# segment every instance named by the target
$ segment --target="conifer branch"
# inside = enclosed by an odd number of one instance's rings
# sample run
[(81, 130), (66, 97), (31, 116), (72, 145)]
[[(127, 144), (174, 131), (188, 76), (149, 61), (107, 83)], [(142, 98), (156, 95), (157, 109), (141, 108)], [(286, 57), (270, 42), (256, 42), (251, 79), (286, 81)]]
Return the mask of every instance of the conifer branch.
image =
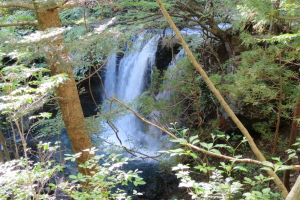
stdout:
[(37, 26), (38, 25), (37, 21), (23, 21), (25, 22), (20, 22), (5, 24), (0, 24), (0, 27), (4, 27), (17, 26), (32, 25)]
[(16, 1), (15, 2), (1, 3), (0, 2), (0, 7), (4, 8), (15, 7), (24, 8), (34, 10), (34, 6), (29, 4), (23, 3)]

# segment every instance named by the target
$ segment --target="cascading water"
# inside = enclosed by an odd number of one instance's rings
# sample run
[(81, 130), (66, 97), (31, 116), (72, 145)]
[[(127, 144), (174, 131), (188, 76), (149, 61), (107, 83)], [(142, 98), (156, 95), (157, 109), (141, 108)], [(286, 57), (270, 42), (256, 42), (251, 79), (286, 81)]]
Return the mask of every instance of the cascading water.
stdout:
[[(158, 35), (145, 42), (142, 38), (146, 35), (142, 35), (137, 39), (141, 41), (134, 46), (134, 51), (125, 56), (118, 62), (117, 54), (114, 54), (109, 57), (106, 66), (107, 69), (104, 83), (105, 91), (105, 96), (109, 99), (112, 95), (123, 102), (128, 104), (140, 97), (148, 83), (149, 77), (149, 73), (155, 65), (155, 58), (158, 46), (159, 37)], [(156, 156), (158, 150), (163, 150), (164, 143), (160, 141), (167, 137), (159, 130), (150, 126), (149, 129), (149, 133), (144, 132), (144, 124), (133, 114), (128, 114), (117, 118), (107, 119), (112, 122), (106, 123), (106, 133), (103, 134), (108, 136), (108, 140), (112, 143), (126, 147), (150, 156)], [(134, 189), (144, 193), (143, 197), (147, 199), (158, 199), (166, 193), (161, 186), (167, 183), (177, 188), (177, 179), (172, 175), (163, 175), (158, 172), (159, 168), (158, 162), (149, 162), (153, 159), (130, 161), (128, 165), (123, 166), (125, 170), (133, 170), (138, 169), (144, 172), (141, 175), (148, 184), (137, 188), (127, 187), (126, 189), (129, 193)], [(117, 105), (111, 106), (109, 105), (104, 107), (103, 113), (109, 113), (110, 109)], [(182, 50), (176, 58), (178, 60), (185, 54)], [(172, 61), (169, 67), (170, 68), (176, 64), (176, 62)], [(165, 97), (161, 94), (160, 99)], [(118, 131), (116, 135), (116, 130)]]
[[(147, 75), (147, 71), (155, 66), (155, 56), (157, 49), (159, 36), (155, 36), (146, 42), (143, 41), (144, 35), (142, 35), (137, 39), (141, 41), (134, 46), (135, 51), (123, 57), (117, 67), (117, 61), (116, 54), (111, 55), (108, 59), (106, 76), (104, 84), (107, 98), (113, 96), (127, 104), (139, 97), (142, 93), (146, 86)], [(107, 126), (106, 135), (109, 135), (108, 140), (120, 145), (121, 141), (125, 147), (132, 149), (133, 148), (145, 153), (146, 152), (153, 155), (155, 150), (159, 149), (159, 142), (148, 134), (143, 131), (143, 123), (133, 114), (127, 114), (127, 115), (120, 117), (112, 122), (114, 129), (118, 130), (117, 136), (115, 130)]]

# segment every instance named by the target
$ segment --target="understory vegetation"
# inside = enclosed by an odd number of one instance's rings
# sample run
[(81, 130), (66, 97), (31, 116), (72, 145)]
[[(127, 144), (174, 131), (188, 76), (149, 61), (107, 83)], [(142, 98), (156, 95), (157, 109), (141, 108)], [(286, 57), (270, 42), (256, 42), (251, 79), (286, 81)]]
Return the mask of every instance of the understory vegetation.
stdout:
[[(95, 0), (25, 0), (21, 1), (5, 0), (0, 3), (0, 186), (0, 199), (150, 199), (141, 188), (149, 186), (151, 193), (160, 192), (159, 199), (242, 199), (246, 200), (269, 199), (300, 199), (299, 159), (300, 102), (300, 2), (296, 0), (188, 0), (184, 1), (124, 0), (99, 1)], [(144, 44), (156, 34), (158, 39), (155, 67), (148, 69), (144, 90), (140, 97), (131, 102), (123, 102), (105, 90), (105, 79), (112, 78), (107, 75), (110, 56), (116, 55), (117, 73), (124, 57), (141, 50), (137, 44)], [(141, 121), (145, 133), (153, 135), (162, 146), (155, 154), (143, 153), (143, 142), (136, 149), (134, 143), (120, 140), (120, 131), (115, 125), (118, 119), (127, 115), (133, 115)], [(144, 180), (140, 168), (129, 169), (125, 166), (135, 162), (156, 163), (160, 166), (159, 177), (176, 176), (176, 181), (153, 177)], [(112, 129), (118, 143), (111, 143), (105, 129)], [(143, 41), (138, 40), (138, 35), (144, 35)], [(154, 191), (163, 187), (166, 192)]]

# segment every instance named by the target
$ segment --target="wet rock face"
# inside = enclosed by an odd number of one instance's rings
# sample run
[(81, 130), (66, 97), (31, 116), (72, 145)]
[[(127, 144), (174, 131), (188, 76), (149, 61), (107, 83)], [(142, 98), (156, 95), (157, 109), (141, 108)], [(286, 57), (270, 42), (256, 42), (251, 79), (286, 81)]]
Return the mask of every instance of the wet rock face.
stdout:
[[(90, 79), (87, 79), (78, 85), (78, 89), (80, 94), (80, 99), (83, 111), (85, 117), (88, 117), (96, 114), (97, 112), (96, 106), (100, 104), (101, 98), (102, 89), (100, 80), (97, 74), (95, 74), (91, 76)], [(92, 74), (94, 71), (95, 70), (91, 70), (90, 74)], [(94, 101), (95, 101), (97, 105), (95, 105)], [(86, 76), (88, 76), (88, 71)]]
[(167, 42), (168, 40), (168, 38), (160, 38), (157, 49), (155, 63), (156, 61), (156, 66), (160, 71), (166, 70), (173, 58), (179, 51), (179, 49), (180, 45), (174, 41)]
[[(179, 194), (180, 189), (178, 188), (179, 180), (180, 179), (177, 179), (175, 175), (171, 174), (160, 174), (150, 179), (152, 180), (148, 180), (146, 185), (140, 187), (143, 191), (143, 195), (138, 197), (137, 199), (142, 200), (156, 200), (171, 199), (174, 195)], [(180, 192), (183, 193), (183, 192), (184, 191)]]

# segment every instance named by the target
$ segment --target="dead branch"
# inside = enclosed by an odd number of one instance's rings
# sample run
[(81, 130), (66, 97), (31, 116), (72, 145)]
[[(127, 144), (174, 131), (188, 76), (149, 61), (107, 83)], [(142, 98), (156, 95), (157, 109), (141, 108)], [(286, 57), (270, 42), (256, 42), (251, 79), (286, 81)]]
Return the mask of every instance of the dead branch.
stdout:
[[(186, 143), (180, 143), (183, 145), (189, 147), (202, 153), (223, 159), (232, 161), (240, 163), (245, 163), (252, 164), (269, 168), (273, 170), (274, 169), (265, 164), (263, 164), (263, 162), (251, 159), (240, 159), (215, 153), (210, 151), (208, 151), (192, 144)], [(117, 99), (113, 96), (112, 99), (117, 102), (123, 106), (127, 109), (131, 111), (135, 116), (144, 122), (156, 128), (157, 128), (167, 134), (174, 139), (179, 139), (175, 135), (170, 132), (165, 128), (162, 125), (160, 126), (157, 125), (152, 122), (149, 121), (144, 118), (131, 108), (121, 101)], [(282, 165), (282, 167), (286, 167), (288, 166), (293, 167), (289, 170), (300, 170), (300, 165)]]
[(0, 7), (4, 8), (15, 7), (24, 8), (34, 10), (34, 6), (29, 4), (18, 2), (20, 1), (16, 1), (14, 2), (0, 3)]
[(23, 21), (25, 22), (20, 22), (5, 24), (0, 24), (0, 27), (4, 27), (17, 26), (32, 25), (38, 26), (36, 25), (38, 25), (37, 21)]
[[(106, 143), (112, 146), (114, 146), (122, 148), (128, 153), (134, 156), (135, 157), (137, 157), (143, 159), (152, 159), (157, 161), (159, 162), (161, 161), (156, 158), (160, 156), (163, 154), (160, 154), (156, 156), (150, 156), (148, 155), (135, 150), (129, 149), (127, 147), (123, 146), (116, 145), (98, 136), (96, 137), (102, 140)], [(137, 154), (143, 155), (145, 157), (138, 156)]]

